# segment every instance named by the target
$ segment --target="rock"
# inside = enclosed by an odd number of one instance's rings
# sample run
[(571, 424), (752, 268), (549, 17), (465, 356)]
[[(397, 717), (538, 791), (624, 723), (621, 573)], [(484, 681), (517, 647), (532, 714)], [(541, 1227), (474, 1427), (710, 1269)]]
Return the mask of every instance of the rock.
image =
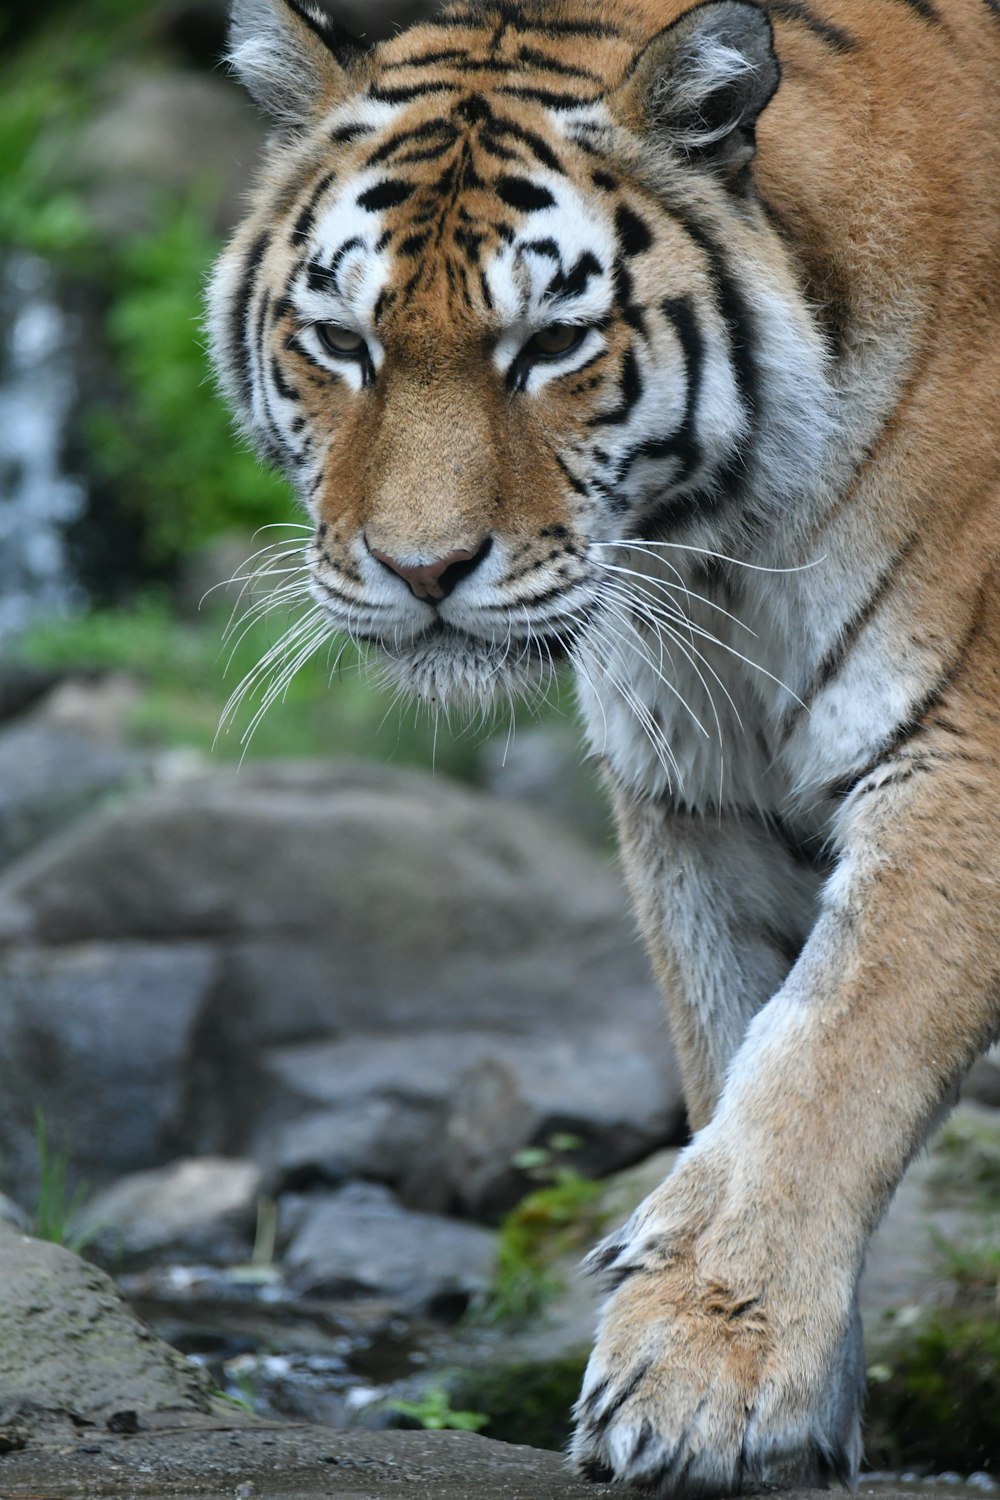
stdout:
[(962, 1086), (962, 1098), (968, 1101), (1000, 1110), (1000, 1044), (992, 1048), (974, 1063)]
[(240, 89), (221, 73), (208, 76), (175, 68), (150, 73), (120, 74), (109, 94), (110, 103), (83, 126), (71, 157), (63, 163), (64, 175), (84, 188), (91, 213), (103, 233), (114, 238), (127, 238), (155, 227), (164, 193), (186, 195), (205, 178), (206, 142), (211, 142), (211, 172), (214, 183), (214, 229), (226, 234), (246, 210), (244, 198), (264, 138), (265, 126)]
[[(103, 1497), (149, 1495), (258, 1496), (275, 1500), (456, 1500), (594, 1500), (594, 1486), (574, 1480), (564, 1456), (506, 1444), (462, 1432), (336, 1432), (320, 1427), (296, 1424), (231, 1432), (190, 1431), (111, 1438), (103, 1432), (84, 1457), (77, 1447), (32, 1446), (3, 1458), (4, 1494), (14, 1500), (40, 1495), (98, 1494)], [(926, 1490), (926, 1500), (943, 1500), (946, 1491)], [(791, 1492), (788, 1500), (805, 1500), (804, 1494)], [(905, 1500), (889, 1491), (884, 1500)]]
[(226, 1265), (249, 1259), (261, 1185), (259, 1169), (251, 1162), (214, 1158), (177, 1161), (169, 1167), (128, 1175), (92, 1198), (72, 1222), (73, 1236), (86, 1241), (88, 1254), (118, 1269), (133, 1269), (156, 1260)]
[[(510, 1152), (559, 1130), (581, 1136), (581, 1168), (603, 1172), (679, 1136), (680, 1092), (660, 1000), (630, 923), (620, 879), (604, 860), (537, 814), (414, 772), (294, 763), (183, 778), (99, 812), (0, 875), (0, 985), (16, 999), (0, 1018), (1, 1148), (17, 1121), (16, 1183), (25, 1181), (35, 1103), (41, 1103), (59, 1141), (70, 1127), (88, 1176), (100, 1180), (189, 1155), (255, 1156), (279, 1182), (306, 1182), (318, 1150), (320, 1181), (362, 1175), (394, 1184), (410, 1206), (500, 1209), (519, 1193), (509, 1168)], [(477, 1076), (484, 1066), (502, 1069), (510, 1087), (501, 1137), (491, 1154), (482, 1131), (472, 1145)], [(118, 1100), (140, 1099), (138, 1128), (127, 1132)], [(44, 1082), (53, 1060), (71, 1084), (67, 1093)], [(295, 1127), (309, 1117), (309, 1134), (296, 1145)], [(78, 1084), (67, 1072), (79, 1051)]]
[(663, 1046), (636, 1047), (634, 1034), (622, 1036), (612, 1027), (577, 1036), (497, 1044), (461, 1075), (451, 1100), (445, 1138), (446, 1175), (462, 1208), (476, 1217), (493, 1217), (515, 1205), (531, 1185), (512, 1162), (527, 1147), (544, 1147), (562, 1135), (574, 1143), (559, 1153), (559, 1163), (589, 1177), (603, 1177), (649, 1155), (653, 1149), (683, 1136), (685, 1115), (679, 1079)]
[(30, 1224), (29, 1217), (19, 1205), (4, 1194), (0, 1193), (0, 1225), (10, 1226), (22, 1232), (27, 1232)]
[(181, 942), (174, 944), (86, 944), (54, 949), (22, 948), (0, 954), (0, 1166), (6, 1188), (22, 1201), (34, 1201), (39, 1178), (36, 1109), (43, 1114), (51, 1152), (72, 1154), (72, 1176), (95, 1183), (172, 1159), (182, 1137), (193, 1059), (198, 1047), (198, 1025), (214, 983), (217, 959), (208, 945)]
[(338, 1042), (271, 1049), (261, 1058), (264, 1081), (256, 1086), (261, 1105), (251, 1146), (283, 1183), (309, 1182), (309, 1163), (320, 1158), (316, 1176), (331, 1181), (362, 1175), (392, 1183), (408, 1205), (437, 1210), (457, 1206), (476, 1217), (494, 1218), (520, 1199), (532, 1182), (511, 1164), (515, 1153), (528, 1146), (545, 1147), (553, 1135), (575, 1136), (577, 1144), (563, 1154), (561, 1163), (591, 1177), (611, 1173), (684, 1133), (684, 1113), (679, 1081), (670, 1052), (655, 1031), (638, 1043), (634, 1032), (595, 1028), (580, 1035), (516, 1037), (493, 1032), (427, 1032), (406, 1038), (364, 1034)]
[(494, 1277), (496, 1258), (495, 1238), (491, 1232), (470, 1224), (404, 1210), (386, 1189), (370, 1184), (354, 1184), (332, 1194), (312, 1195), (301, 1205), (301, 1221), (283, 1258), (290, 1282), (300, 1291), (330, 1296), (361, 1295), (390, 1298), (412, 1310), (462, 1309), (474, 1295), (484, 1292)]
[(568, 723), (519, 729), (515, 736), (498, 735), (488, 741), (479, 755), (479, 766), (485, 787), (499, 798), (537, 807), (546, 817), (560, 820), (599, 846), (609, 847), (613, 834), (609, 802), (596, 762), (585, 757), (577, 727)]
[(0, 1223), (0, 1419), (3, 1423), (40, 1421), (65, 1415), (79, 1425), (104, 1425), (117, 1414), (130, 1410), (144, 1426), (155, 1413), (208, 1413), (211, 1409), (208, 1375), (155, 1338), (124, 1303), (109, 1277), (60, 1246), (31, 1239)]
[(42, 699), (58, 682), (60, 676), (52, 671), (33, 667), (23, 663), (4, 661), (0, 663), (0, 724), (21, 714)]
[(0, 868), (111, 794), (141, 781), (147, 773), (148, 758), (99, 744), (83, 734), (62, 732), (40, 723), (22, 721), (0, 732)]

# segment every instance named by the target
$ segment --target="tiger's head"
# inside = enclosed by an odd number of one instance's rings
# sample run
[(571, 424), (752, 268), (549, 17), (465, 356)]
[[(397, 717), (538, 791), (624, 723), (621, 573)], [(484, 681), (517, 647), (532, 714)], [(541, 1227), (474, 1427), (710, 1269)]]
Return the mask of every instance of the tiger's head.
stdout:
[(822, 466), (829, 417), (823, 347), (778, 235), (756, 198), (752, 171), (757, 120), (780, 84), (770, 24), (762, 9), (741, 0), (713, 0), (682, 12), (654, 36), (628, 4), (556, 0), (463, 0), (369, 52), (306, 0), (234, 0), (230, 61), (276, 124), (251, 214), (220, 260), (210, 292), (213, 356), (250, 437), (291, 477), (311, 516), (310, 587), (330, 626), (383, 646), (401, 683), (432, 702), (524, 687), (557, 657), (580, 648), (604, 613), (624, 608), (615, 548), (636, 540), (687, 541), (711, 548), (782, 522)]

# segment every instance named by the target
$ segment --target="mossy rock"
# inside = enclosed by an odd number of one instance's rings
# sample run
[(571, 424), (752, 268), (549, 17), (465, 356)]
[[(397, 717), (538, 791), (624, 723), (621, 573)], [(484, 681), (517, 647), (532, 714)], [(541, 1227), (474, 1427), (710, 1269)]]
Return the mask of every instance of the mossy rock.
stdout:
[(934, 1474), (949, 1470), (964, 1473), (1000, 1470), (1000, 1314), (978, 1316), (951, 1309), (939, 1309), (901, 1339), (895, 1354), (870, 1369), (865, 1444), (866, 1462), (876, 1469), (925, 1468)]
[(571, 1434), (571, 1412), (580, 1390), (586, 1362), (585, 1356), (563, 1358), (546, 1363), (513, 1364), (490, 1370), (464, 1372), (455, 1379), (453, 1401), (489, 1416), (488, 1424), (482, 1428), (483, 1435), (509, 1443), (544, 1449), (564, 1450)]

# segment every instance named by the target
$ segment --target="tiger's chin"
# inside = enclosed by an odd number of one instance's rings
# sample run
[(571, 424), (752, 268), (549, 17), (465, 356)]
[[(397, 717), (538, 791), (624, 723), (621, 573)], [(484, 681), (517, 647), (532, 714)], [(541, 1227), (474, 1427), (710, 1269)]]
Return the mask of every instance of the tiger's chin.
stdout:
[(481, 638), (441, 624), (432, 631), (402, 646), (379, 641), (391, 685), (429, 705), (479, 709), (518, 696), (538, 693), (568, 654), (566, 643), (559, 639), (533, 636), (530, 640)]

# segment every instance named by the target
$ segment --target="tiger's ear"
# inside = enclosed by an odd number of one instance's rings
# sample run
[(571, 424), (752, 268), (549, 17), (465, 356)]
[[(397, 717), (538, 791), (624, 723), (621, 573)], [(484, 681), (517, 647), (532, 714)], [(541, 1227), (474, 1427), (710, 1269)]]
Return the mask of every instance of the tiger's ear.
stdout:
[(232, 0), (226, 59), (260, 107), (280, 125), (294, 128), (304, 125), (359, 87), (352, 76), (366, 51), (360, 43), (309, 0)]
[(727, 176), (736, 177), (754, 155), (756, 121), (778, 88), (780, 73), (770, 20), (760, 7), (745, 0), (710, 0), (688, 11), (654, 37), (639, 54), (617, 96), (617, 109), (628, 125), (640, 134), (658, 133), (687, 154), (719, 168)]

